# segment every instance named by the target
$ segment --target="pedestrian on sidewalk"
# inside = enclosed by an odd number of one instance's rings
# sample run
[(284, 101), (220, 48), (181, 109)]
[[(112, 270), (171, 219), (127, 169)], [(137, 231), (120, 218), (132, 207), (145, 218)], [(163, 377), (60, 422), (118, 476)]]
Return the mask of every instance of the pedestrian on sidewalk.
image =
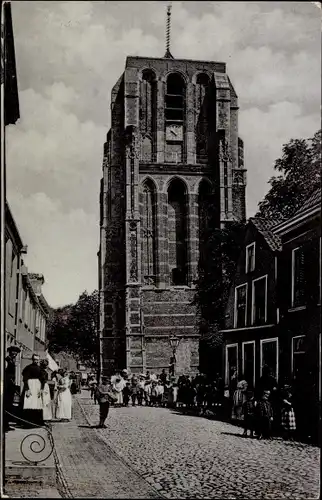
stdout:
[(40, 362), (40, 367), (42, 371), (44, 383), (44, 387), (42, 392), (43, 412), (43, 418), (45, 422), (48, 421), (52, 420), (52, 408), (50, 390), (48, 382), (49, 378), (49, 367), (48, 369), (49, 361), (46, 359), (42, 359)]
[(138, 379), (133, 375), (132, 379), (131, 380), (131, 392), (132, 406), (136, 406), (136, 405), (138, 398), (139, 389), (138, 384)]
[(113, 390), (117, 395), (117, 400), (115, 404), (118, 406), (122, 406), (123, 404), (123, 390), (126, 384), (125, 380), (123, 378), (118, 371), (111, 379)]
[(233, 396), (233, 400), (232, 419), (241, 420), (243, 416), (242, 412), (242, 408), (243, 404), (246, 400), (246, 393), (248, 386), (247, 382), (246, 380), (242, 380), (237, 383), (237, 387), (235, 391)]
[(16, 390), (15, 376), (16, 368), (16, 357), (19, 352), (20, 354), (20, 348), (16, 346), (11, 346), (7, 349), (8, 355), (5, 360), (6, 362), (6, 366), (4, 376), (4, 431), (14, 430), (9, 424), (11, 416), (6, 412), (13, 413), (13, 407), (14, 397)]
[(283, 432), (283, 437), (285, 440), (289, 440), (293, 441), (293, 436), (296, 430), (296, 422), (294, 410), (292, 404), (292, 396), (290, 391), (286, 388), (282, 394), (282, 405), (281, 420), (281, 424)]
[(43, 373), (39, 365), (40, 363), (40, 358), (38, 354), (33, 354), (32, 359), (32, 363), (25, 367), (22, 373), (24, 388), (21, 396), (23, 407), (23, 419), (29, 424), (25, 424), (30, 428), (37, 426), (44, 426), (43, 415), (43, 410), (42, 393), (44, 386), (44, 378)]
[(66, 369), (63, 373), (63, 376), (59, 382), (58, 387), (57, 407), (56, 418), (62, 421), (71, 421), (72, 403), (72, 398), (70, 390), (70, 380)]
[(102, 378), (102, 383), (98, 385), (97, 390), (97, 395), (99, 404), (99, 408), (100, 418), (98, 428), (106, 428), (105, 422), (109, 412), (110, 402), (117, 402), (117, 397), (113, 391), (113, 389), (108, 377), (104, 376)]
[(144, 397), (146, 407), (151, 405), (151, 396), (152, 382), (149, 372), (147, 372), (146, 378), (144, 386)]
[(126, 384), (123, 390), (123, 402), (124, 406), (128, 407), (132, 391), (131, 392), (130, 382), (126, 382)]
[(139, 375), (138, 388), (138, 396), (137, 394), (138, 404), (140, 406), (142, 406), (143, 402), (144, 394), (145, 380), (145, 376), (142, 374)]
[(97, 385), (97, 381), (95, 377), (92, 377), (92, 378), (89, 383), (90, 391), (90, 395), (91, 399), (94, 399), (94, 396)]
[(242, 408), (242, 412), (244, 416), (244, 429), (243, 436), (247, 437), (247, 432), (249, 429), (250, 433), (250, 437), (253, 437), (255, 429), (255, 418), (256, 404), (254, 396), (254, 392), (252, 390), (248, 390), (246, 394), (247, 398), (244, 402)]
[(61, 377), (57, 371), (56, 371), (51, 374), (51, 383), (49, 387), (50, 389), (51, 396), (52, 412), (53, 418), (56, 418), (57, 405), (58, 389), (58, 381)]
[(261, 399), (257, 402), (256, 409), (257, 419), (256, 428), (258, 436), (258, 439), (267, 438), (271, 439), (271, 430), (273, 418), (273, 413), (272, 406), (269, 400), (270, 396), (270, 390), (264, 390)]

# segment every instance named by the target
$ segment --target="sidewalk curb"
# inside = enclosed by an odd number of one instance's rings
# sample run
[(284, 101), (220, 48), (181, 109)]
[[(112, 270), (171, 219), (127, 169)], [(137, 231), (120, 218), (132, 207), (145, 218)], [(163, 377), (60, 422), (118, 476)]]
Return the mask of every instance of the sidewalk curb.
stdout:
[[(127, 467), (137, 476), (148, 485), (150, 489), (154, 492), (156, 496), (155, 498), (161, 498), (165, 499), (169, 497), (166, 497), (152, 485), (135, 469), (122, 457), (115, 452), (111, 446), (104, 437), (105, 436), (100, 436), (101, 438), (109, 448), (110, 452), (110, 454), (113, 454), (115, 458), (119, 460)], [(88, 417), (79, 400), (80, 399), (75, 399), (88, 425), (92, 425), (92, 423)]]
[(23, 480), (27, 482), (29, 480), (33, 481), (38, 480), (42, 482), (42, 484), (50, 486), (56, 486), (56, 470), (55, 466), (47, 466), (25, 465), (15, 465), (7, 463), (5, 467), (5, 477), (6, 481)]

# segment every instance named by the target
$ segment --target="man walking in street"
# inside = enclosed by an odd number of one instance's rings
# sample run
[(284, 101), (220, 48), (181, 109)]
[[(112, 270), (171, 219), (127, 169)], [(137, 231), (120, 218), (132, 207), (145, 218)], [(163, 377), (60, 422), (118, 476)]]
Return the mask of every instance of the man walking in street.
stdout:
[(16, 366), (16, 357), (20, 350), (17, 346), (10, 346), (8, 349), (8, 355), (6, 358), (6, 365), (4, 379), (4, 431), (15, 430), (9, 427), (10, 415), (7, 413), (13, 413), (13, 405), (14, 397), (16, 390), (15, 376)]
[(118, 398), (113, 393), (112, 387), (109, 381), (108, 377), (104, 376), (102, 378), (102, 383), (98, 385), (97, 390), (97, 397), (99, 405), (100, 419), (98, 427), (101, 428), (106, 428), (105, 423), (107, 416), (108, 416), (110, 403), (111, 400), (115, 402)]

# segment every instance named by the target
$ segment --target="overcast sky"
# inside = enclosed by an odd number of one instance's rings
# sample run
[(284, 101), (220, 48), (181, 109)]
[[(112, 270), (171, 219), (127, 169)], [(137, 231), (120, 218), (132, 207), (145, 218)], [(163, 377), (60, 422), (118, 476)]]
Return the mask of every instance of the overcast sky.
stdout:
[[(28, 247), (27, 264), (30, 272), (42, 272), (45, 277), (44, 293), (52, 306), (75, 302), (82, 291), (97, 289), (97, 254), (99, 242), (99, 182), (101, 175), (103, 143), (110, 124), (110, 94), (112, 86), (123, 71), (126, 55), (163, 57), (166, 1), (149, 2), (89, 2), (13, 1), (12, 6), (21, 117), (15, 126), (8, 126), (7, 196), (24, 242)], [(254, 215), (259, 201), (268, 189), (268, 180), (272, 174), (274, 161), (280, 155), (282, 145), (291, 138), (311, 137), (320, 127), (320, 76), (321, 72), (320, 37), (320, 10), (311, 2), (173, 2), (171, 51), (174, 57), (224, 61), (239, 98), (240, 111), (239, 132), (245, 143), (245, 165), (248, 170), (247, 203), (247, 217)]]

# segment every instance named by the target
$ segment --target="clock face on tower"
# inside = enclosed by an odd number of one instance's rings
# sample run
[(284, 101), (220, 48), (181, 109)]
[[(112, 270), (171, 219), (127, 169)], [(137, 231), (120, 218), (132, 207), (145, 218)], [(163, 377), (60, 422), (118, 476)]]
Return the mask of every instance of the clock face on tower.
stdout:
[(182, 125), (174, 124), (170, 124), (166, 126), (166, 140), (169, 141), (182, 141), (183, 139), (183, 127)]

